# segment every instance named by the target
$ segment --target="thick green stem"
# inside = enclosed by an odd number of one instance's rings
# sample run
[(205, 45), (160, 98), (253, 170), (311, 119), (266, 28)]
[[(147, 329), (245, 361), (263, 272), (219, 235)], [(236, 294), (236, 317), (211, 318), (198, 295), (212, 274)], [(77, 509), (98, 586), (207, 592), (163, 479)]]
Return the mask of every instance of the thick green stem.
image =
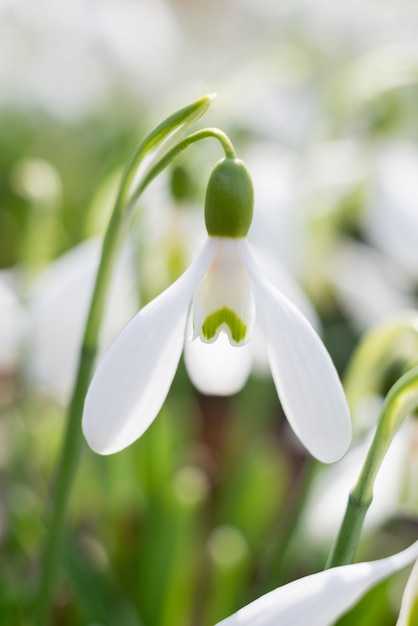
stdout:
[(350, 492), (349, 498), (346, 511), (339, 532), (337, 539), (326, 563), (326, 568), (352, 563), (354, 558), (355, 551), (357, 547), (366, 514), (371, 503), (371, 500), (363, 500), (357, 496), (354, 492)]
[(418, 367), (415, 367), (400, 378), (390, 391), (384, 402), (375, 434), (368, 452), (358, 480), (350, 495), (344, 518), (335, 543), (327, 561), (326, 568), (352, 563), (359, 540), (364, 520), (368, 509), (372, 501), (374, 484), (377, 474), (394, 436), (408, 415), (414, 412), (418, 406)]

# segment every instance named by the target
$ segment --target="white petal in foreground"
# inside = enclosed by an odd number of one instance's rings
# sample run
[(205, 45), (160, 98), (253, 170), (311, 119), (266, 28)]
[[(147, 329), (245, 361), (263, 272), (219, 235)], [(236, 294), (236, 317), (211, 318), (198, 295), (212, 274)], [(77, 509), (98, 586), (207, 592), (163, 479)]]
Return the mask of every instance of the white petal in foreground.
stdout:
[(242, 255), (253, 282), (257, 311), (264, 329), (272, 375), (286, 416), (295, 433), (310, 453), (322, 462), (328, 463), (337, 461), (346, 453), (351, 442), (351, 424), (349, 411), (342, 386), (331, 358), (319, 337), (310, 324), (297, 308), (285, 298), (269, 283), (264, 279), (251, 257), (246, 242), (241, 242)]
[(134, 442), (150, 425), (160, 410), (167, 395), (176, 371), (184, 343), (184, 336), (189, 304), (197, 285), (206, 272), (214, 253), (214, 247), (209, 240), (200, 255), (184, 274), (165, 291), (137, 314), (118, 336), (98, 366), (86, 397), (82, 426), (87, 442), (94, 451), (103, 454), (109, 454), (119, 451)]
[(266, 594), (226, 619), (219, 622), (218, 626), (308, 626), (329, 626), (350, 608), (373, 586), (388, 576), (412, 563), (418, 556), (418, 541), (403, 552), (381, 560), (337, 567), (299, 579)]
[(252, 343), (239, 346), (232, 346), (225, 333), (222, 332), (214, 343), (203, 342), (198, 338), (191, 341), (186, 339), (184, 352), (185, 364), (191, 381), (200, 392), (209, 395), (227, 396), (235, 394), (243, 388), (249, 376), (252, 366)]

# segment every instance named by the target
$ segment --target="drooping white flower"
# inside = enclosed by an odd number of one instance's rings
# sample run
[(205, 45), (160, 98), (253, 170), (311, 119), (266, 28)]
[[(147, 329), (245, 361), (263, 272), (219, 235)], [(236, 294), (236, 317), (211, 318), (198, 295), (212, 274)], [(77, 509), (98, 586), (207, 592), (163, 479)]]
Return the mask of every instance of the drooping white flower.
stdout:
[[(186, 361), (191, 369), (198, 361), (193, 356), (193, 345), (215, 346), (223, 360), (222, 377), (212, 366), (212, 393), (234, 393), (243, 386), (251, 367), (251, 341), (256, 315), (265, 335), (271, 371), (284, 411), (295, 433), (310, 452), (323, 462), (333, 462), (345, 454), (351, 441), (351, 423), (343, 390), (333, 363), (321, 340), (305, 317), (264, 276), (254, 260), (246, 238), (252, 215), (252, 187), (246, 170), (241, 161), (225, 158), (215, 169), (209, 182), (206, 200), (206, 223), (209, 236), (200, 254), (180, 278), (138, 313), (119, 335), (99, 364), (86, 397), (83, 419), (83, 432), (91, 448), (100, 454), (110, 454), (125, 448), (142, 435), (158, 414), (170, 388), (186, 341)], [(196, 379), (204, 377), (205, 360), (199, 357), (202, 368), (196, 375)], [(191, 335), (184, 338), (190, 311)]]
[(411, 546), (398, 554), (379, 560), (336, 567), (296, 580), (262, 596), (229, 617), (219, 622), (217, 626), (307, 626), (329, 626), (355, 604), (372, 587), (382, 580), (413, 562), (418, 557), (418, 541)]

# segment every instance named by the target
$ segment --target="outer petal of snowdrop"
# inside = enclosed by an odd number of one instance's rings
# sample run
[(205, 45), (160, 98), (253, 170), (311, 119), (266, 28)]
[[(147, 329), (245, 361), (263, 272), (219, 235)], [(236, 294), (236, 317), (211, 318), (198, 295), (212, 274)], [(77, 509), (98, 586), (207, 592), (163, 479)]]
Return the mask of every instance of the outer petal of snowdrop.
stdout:
[(376, 561), (342, 566), (334, 568), (296, 580), (261, 597), (231, 616), (220, 622), (217, 626), (307, 626), (329, 626), (352, 606), (373, 586), (391, 574), (407, 566), (418, 557), (418, 541), (407, 549), (393, 556)]
[(186, 323), (190, 301), (199, 282), (206, 272), (213, 257), (215, 249), (213, 242), (208, 241), (201, 254), (183, 275), (164, 292), (140, 311), (118, 336), (98, 366), (86, 397), (83, 418), (83, 431), (88, 443), (93, 450), (102, 454), (110, 454), (125, 448), (137, 439), (150, 425), (158, 413), (167, 395), (176, 371), (183, 347)]
[(297, 282), (292, 276), (273, 256), (262, 249), (251, 245), (251, 249), (253, 253), (255, 261), (263, 274), (286, 298), (296, 306), (312, 325), (318, 333), (321, 328), (321, 323), (318, 315), (314, 307), (308, 297)]
[(257, 311), (261, 318), (266, 338), (269, 358), (273, 378), (286, 416), (295, 433), (311, 454), (323, 462), (334, 462), (344, 455), (351, 443), (351, 425), (349, 411), (340, 380), (330, 357), (320, 339), (306, 318), (263, 277), (253, 261), (246, 243), (242, 241), (241, 247), (243, 258), (253, 282)]
[(247, 344), (237, 347), (231, 345), (226, 335), (222, 333), (214, 343), (204, 343), (198, 338), (192, 341), (186, 340), (184, 356), (187, 369), (190, 379), (199, 391), (208, 395), (231, 395), (241, 390), (250, 374), (252, 366), (252, 344)]

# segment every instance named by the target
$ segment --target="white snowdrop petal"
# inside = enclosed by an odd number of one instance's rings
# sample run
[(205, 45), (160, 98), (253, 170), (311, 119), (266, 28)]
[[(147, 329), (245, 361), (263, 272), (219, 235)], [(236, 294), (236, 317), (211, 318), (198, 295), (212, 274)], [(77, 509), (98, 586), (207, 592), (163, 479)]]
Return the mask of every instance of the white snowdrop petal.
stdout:
[(319, 334), (321, 333), (321, 323), (318, 315), (312, 303), (294, 277), (279, 263), (275, 257), (261, 248), (256, 247), (252, 245), (251, 248), (257, 265), (267, 280), (271, 282), (285, 297), (297, 307), (308, 320)]
[(201, 341), (211, 342), (216, 341), (221, 332), (225, 332), (232, 344), (241, 345), (250, 340), (255, 319), (255, 311), (254, 300), (251, 289), (251, 281), (241, 259), (239, 243), (240, 240), (223, 237), (212, 237), (213, 245), (217, 246), (216, 254), (208, 272), (196, 291), (193, 302), (193, 331), (194, 337), (200, 337)]
[(418, 541), (406, 550), (390, 557), (376, 561), (342, 566), (323, 571), (294, 581), (266, 594), (227, 618), (219, 622), (217, 626), (285, 626), (319, 626), (330, 626), (351, 607), (373, 586), (388, 576), (412, 563), (418, 557)]
[(225, 333), (221, 333), (216, 341), (212, 343), (203, 342), (198, 338), (192, 341), (186, 339), (184, 356), (186, 367), (190, 378), (196, 388), (202, 393), (210, 395), (228, 396), (236, 393), (242, 389), (250, 373), (252, 365), (252, 356), (251, 343), (240, 346), (232, 346)]
[(86, 397), (82, 426), (87, 442), (94, 451), (103, 454), (110, 454), (125, 448), (142, 435), (156, 417), (167, 395), (176, 371), (182, 350), (189, 303), (197, 285), (205, 273), (213, 257), (214, 249), (212, 242), (208, 241), (201, 254), (183, 275), (165, 291), (137, 314), (118, 336), (98, 366)]
[(329, 354), (313, 328), (300, 311), (263, 278), (251, 256), (245, 241), (241, 247), (243, 258), (253, 282), (257, 311), (264, 329), (272, 375), (285, 413), (294, 432), (313, 456), (326, 463), (335, 462), (345, 454), (351, 442), (351, 424), (349, 412), (343, 389), (334, 365)]

